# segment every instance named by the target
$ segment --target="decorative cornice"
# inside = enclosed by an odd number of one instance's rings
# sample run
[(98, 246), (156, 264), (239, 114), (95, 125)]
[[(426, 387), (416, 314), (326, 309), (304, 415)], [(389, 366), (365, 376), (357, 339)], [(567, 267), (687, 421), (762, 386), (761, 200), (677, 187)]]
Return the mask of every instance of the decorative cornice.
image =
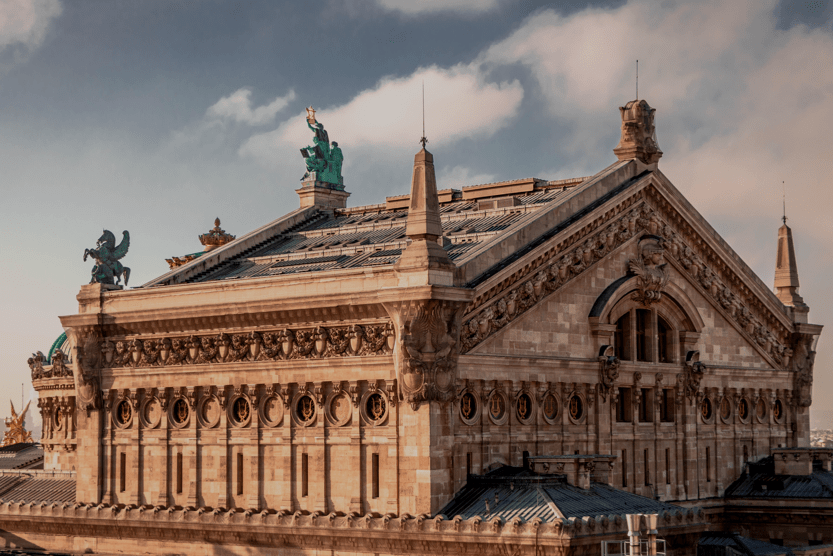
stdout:
[(197, 335), (159, 338), (137, 337), (114, 341), (107, 337), (101, 345), (102, 364), (104, 368), (213, 364), (247, 361), (289, 360), (384, 355), (391, 355), (394, 345), (394, 330), (391, 322), (383, 323), (344, 326), (270, 330), (235, 333), (220, 333), (216, 335)]
[[(486, 520), (479, 516), (467, 519), (455, 518), (387, 514), (381, 517), (336, 513), (322, 515), (318, 512), (308, 514), (269, 510), (247, 511), (204, 508), (142, 507), (84, 503), (27, 503), (8, 501), (0, 504), (0, 525), (6, 531), (103, 538), (210, 543), (246, 542), (258, 545), (266, 542), (271, 546), (322, 550), (382, 552), (389, 553), (441, 553), (438, 545), (452, 543), (476, 544), (464, 551), (482, 554), (504, 554), (506, 541), (510, 539), (528, 554), (537, 554), (537, 544), (561, 544), (562, 539), (574, 539), (601, 534), (622, 533), (627, 530), (624, 515), (616, 515), (562, 519), (544, 523), (539, 517), (525, 522), (521, 517), (507, 522), (498, 517)], [(677, 533), (679, 528), (706, 526), (706, 514), (702, 508), (680, 509), (673, 512), (665, 512), (659, 516), (658, 529), (661, 534), (670, 535)], [(482, 540), (485, 532), (497, 535), (501, 542), (496, 539)]]

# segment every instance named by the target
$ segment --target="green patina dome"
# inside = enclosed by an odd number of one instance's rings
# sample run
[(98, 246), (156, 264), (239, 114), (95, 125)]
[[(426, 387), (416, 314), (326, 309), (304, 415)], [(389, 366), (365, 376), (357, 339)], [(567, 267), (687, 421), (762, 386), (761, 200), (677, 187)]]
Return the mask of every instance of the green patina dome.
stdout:
[(69, 342), (67, 336), (64, 331), (52, 344), (47, 355), (47, 364), (51, 364), (52, 356), (55, 351), (60, 348), (68, 357), (69, 355)]

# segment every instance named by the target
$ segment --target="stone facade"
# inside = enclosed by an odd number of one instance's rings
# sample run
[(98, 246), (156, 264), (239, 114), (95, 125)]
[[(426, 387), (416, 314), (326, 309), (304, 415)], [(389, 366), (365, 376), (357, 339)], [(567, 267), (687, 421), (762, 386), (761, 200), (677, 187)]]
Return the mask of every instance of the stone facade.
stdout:
[[(118, 550), (163, 552), (168, 542), (284, 547), (275, 553), (423, 553), (450, 549), (492, 553), (498, 544), (529, 552), (540, 539), (549, 554), (594, 553), (602, 539), (626, 531), (620, 517), (555, 523), (475, 524), (436, 514), (473, 475), (504, 465), (522, 466), (529, 455), (611, 454), (610, 484), (619, 489), (689, 507), (720, 496), (748, 461), (767, 456), (773, 448), (809, 445), (808, 380), (812, 380), (812, 341), (822, 327), (806, 324), (806, 311), (785, 304), (751, 271), (660, 171), (652, 109), (642, 100), (622, 108), (623, 138), (616, 150), (620, 160), (592, 177), (562, 182), (524, 180), (438, 192), (431, 154), (424, 150), (416, 156), (410, 196), (391, 197), (386, 204), (346, 209), (347, 192), (321, 194), (314, 186), (300, 188), (301, 208), (258, 230), (205, 253), (144, 286), (130, 290), (97, 284), (81, 287), (78, 314), (61, 317), (71, 348), (70, 372), (32, 371), (45, 426), (46, 469), (76, 470), (78, 504), (72, 507), (0, 507), (0, 521), (28, 531), (45, 546), (77, 550), (101, 537), (125, 539)], [(712, 514), (683, 509), (660, 520), (670, 538), (678, 534), (681, 555)], [(47, 533), (56, 522), (66, 523), (61, 533)]]

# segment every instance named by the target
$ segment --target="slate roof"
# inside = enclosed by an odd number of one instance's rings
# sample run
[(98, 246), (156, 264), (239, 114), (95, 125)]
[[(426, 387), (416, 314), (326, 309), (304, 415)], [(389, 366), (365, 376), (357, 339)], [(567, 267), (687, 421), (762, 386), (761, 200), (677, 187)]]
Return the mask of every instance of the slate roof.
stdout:
[(0, 501), (4, 502), (11, 501), (28, 503), (32, 502), (67, 503), (76, 503), (76, 480), (75, 476), (60, 475), (56, 476), (40, 473), (21, 473), (14, 475), (0, 475)]
[(749, 556), (780, 555), (787, 555), (792, 556), (793, 552), (788, 548), (769, 543), (769, 542), (748, 538), (732, 532), (710, 532), (702, 535), (698, 544), (698, 555), (702, 554), (706, 556), (725, 554), (725, 551), (720, 549), (727, 547), (731, 548), (742, 554)]
[(0, 448), (0, 469), (27, 469), (42, 468), (44, 456), (42, 445), (35, 443), (20, 443)]
[[(479, 516), (490, 519), (498, 516), (505, 521), (518, 517), (526, 521), (536, 517), (549, 522), (562, 518), (634, 513), (657, 513), (676, 511), (679, 507), (617, 489), (606, 484), (593, 482), (588, 491), (568, 484), (564, 477), (555, 475), (539, 476), (519, 467), (501, 467), (485, 475), (469, 475), (467, 483), (439, 513), (449, 518), (459, 515), (464, 519)], [(490, 507), (487, 512), (486, 499)], [(499, 500), (495, 505), (496, 494)]]
[[(245, 279), (329, 270), (379, 266), (395, 264), (407, 244), (405, 231), (408, 208), (389, 208), (385, 203), (338, 210), (333, 214), (319, 212), (289, 230), (271, 237), (227, 260), (189, 278), (184, 283)], [(528, 192), (491, 197), (487, 201), (498, 199), (509, 201), (505, 207), (493, 208), (480, 202), (488, 199), (465, 200), (462, 191), (455, 191), (440, 206), (444, 246), (452, 261), (499, 234), (528, 215), (551, 203), (559, 203), (571, 188), (581, 183), (585, 178), (552, 182), (534, 179), (534, 189)]]
[(769, 456), (756, 463), (748, 463), (748, 471), (742, 475), (725, 490), (725, 498), (780, 499), (833, 499), (833, 473), (825, 471), (815, 471), (809, 475), (775, 475), (773, 457)]

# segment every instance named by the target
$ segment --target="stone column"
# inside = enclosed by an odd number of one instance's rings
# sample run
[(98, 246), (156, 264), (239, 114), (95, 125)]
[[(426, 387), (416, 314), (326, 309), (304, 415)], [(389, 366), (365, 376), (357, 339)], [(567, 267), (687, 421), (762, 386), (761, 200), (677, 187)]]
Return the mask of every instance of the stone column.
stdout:
[[(249, 426), (251, 434), (251, 441), (244, 449), (244, 458), (249, 469), (246, 502), (250, 509), (260, 509), (261, 492), (262, 484), (260, 477), (260, 467), (261, 463), (260, 452), (260, 421), (258, 411), (258, 407), (259, 397), (257, 391), (257, 385), (251, 384), (248, 388), (248, 393), (250, 401), (251, 413), (251, 421)], [(324, 420), (321, 419), (322, 425)]]
[(218, 507), (227, 508), (231, 507), (230, 489), (233, 488), (231, 484), (229, 469), (231, 468), (231, 461), (234, 456), (229, 449), (229, 437), (228, 406), (229, 397), (227, 387), (217, 392), (220, 405), (220, 416), (218, 426), (218, 440), (219, 444), (218, 449), (219, 455), (217, 463), (218, 467), (217, 472), (217, 478), (219, 490), (218, 495)]
[(167, 407), (168, 399), (164, 391), (160, 403), (160, 407), (161, 413), (159, 427), (159, 432), (160, 444), (157, 448), (156, 461), (156, 475), (158, 483), (158, 491), (156, 505), (166, 507), (169, 505), (169, 479), (170, 475), (169, 471), (174, 464), (174, 460), (170, 451), (170, 437)]
[(295, 409), (291, 407), (291, 391), (288, 385), (282, 385), (281, 390), (284, 402), (284, 409), (285, 413), (281, 427), (282, 439), (281, 451), (282, 469), (283, 476), (281, 483), (282, 487), (281, 498), (281, 509), (291, 512), (294, 511), (293, 502), (294, 463), (293, 458), (292, 433), (293, 421), (291, 412)]
[(365, 473), (361, 429), (361, 416), (359, 406), (359, 401), (361, 398), (360, 386), (358, 381), (349, 381), (349, 391), (353, 405), (353, 414), (351, 422), (351, 445), (354, 450), (354, 464), (350, 467), (356, 470), (358, 475), (354, 480), (353, 491), (349, 506), (349, 510), (360, 515), (363, 514), (365, 485), (364, 477)]

